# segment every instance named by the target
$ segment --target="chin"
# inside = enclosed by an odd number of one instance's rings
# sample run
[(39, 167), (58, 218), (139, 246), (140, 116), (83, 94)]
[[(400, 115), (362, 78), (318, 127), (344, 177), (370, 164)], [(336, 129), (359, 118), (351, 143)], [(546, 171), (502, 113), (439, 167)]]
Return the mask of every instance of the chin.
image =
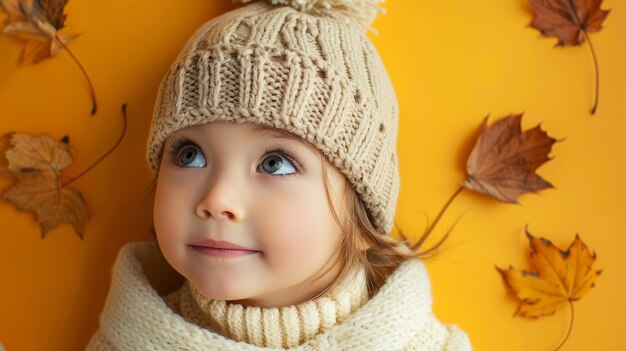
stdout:
[(204, 287), (197, 285), (198, 290), (206, 297), (211, 299), (220, 300), (230, 301), (243, 300), (252, 297), (248, 294), (241, 294), (241, 289), (235, 286), (225, 287), (218, 287), (214, 286)]

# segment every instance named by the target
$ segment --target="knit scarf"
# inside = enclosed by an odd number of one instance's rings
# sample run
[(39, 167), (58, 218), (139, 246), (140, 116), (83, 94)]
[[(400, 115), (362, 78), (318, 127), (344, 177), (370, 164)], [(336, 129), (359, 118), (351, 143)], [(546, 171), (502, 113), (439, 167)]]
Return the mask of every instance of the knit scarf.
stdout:
[(165, 301), (178, 313), (189, 322), (217, 332), (224, 336), (237, 341), (242, 341), (262, 347), (293, 347), (315, 337), (318, 333), (326, 331), (336, 324), (344, 321), (359, 307), (369, 299), (368, 294), (365, 267), (360, 267), (357, 271), (350, 275), (325, 296), (296, 305), (281, 307), (274, 307), (266, 308), (229, 303), (222, 300), (214, 300), (206, 297), (193, 285), (187, 280), (181, 289), (165, 297)]
[[(139, 351), (143, 350), (164, 351), (205, 351), (210, 350), (255, 351), (274, 350), (309, 351), (366, 350), (461, 351), (472, 350), (468, 336), (457, 325), (441, 323), (433, 313), (429, 278), (423, 262), (416, 260), (406, 260), (389, 276), (379, 290), (363, 304), (352, 301), (358, 294), (359, 289), (348, 288), (343, 298), (331, 297), (334, 302), (321, 298), (314, 301), (314, 305), (307, 302), (294, 308), (256, 310), (252, 308), (236, 312), (239, 307), (215, 303), (222, 312), (213, 312), (210, 301), (203, 298), (195, 299), (189, 289), (187, 298), (173, 292), (184, 289), (185, 279), (172, 269), (151, 242), (126, 243), (121, 249), (112, 270), (111, 285), (99, 320), (100, 326), (87, 345), (86, 351)], [(201, 312), (216, 321), (214, 325), (220, 332), (193, 323), (169, 307), (163, 296), (173, 297), (172, 305), (203, 306), (210, 313)], [(284, 340), (289, 344), (297, 339), (300, 344), (287, 348), (262, 347), (255, 344), (260, 332), (267, 340)], [(267, 336), (277, 330), (273, 326), (281, 324), (281, 319), (288, 325), (295, 324), (296, 319), (303, 321), (302, 332), (292, 327), (286, 336)], [(304, 325), (304, 321), (316, 313), (320, 318), (318, 329), (314, 323)], [(252, 343), (231, 339), (225, 334), (235, 338), (250, 334)], [(256, 322), (263, 322), (264, 327), (252, 327)], [(333, 307), (338, 317), (333, 321)], [(350, 303), (338, 302), (350, 298)], [(245, 327), (245, 334), (237, 325)], [(346, 313), (348, 304), (352, 312)]]

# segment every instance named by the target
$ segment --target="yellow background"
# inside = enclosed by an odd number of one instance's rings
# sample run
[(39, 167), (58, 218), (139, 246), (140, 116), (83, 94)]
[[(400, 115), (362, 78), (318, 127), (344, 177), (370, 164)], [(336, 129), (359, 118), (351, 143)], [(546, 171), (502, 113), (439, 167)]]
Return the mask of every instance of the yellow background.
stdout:
[[(463, 216), (437, 259), (428, 263), (434, 297), (434, 311), (442, 321), (457, 324), (469, 334), (475, 350), (551, 350), (565, 334), (570, 316), (567, 308), (537, 321), (512, 317), (518, 303), (508, 293), (494, 266), (528, 268), (525, 223), (534, 235), (547, 237), (564, 250), (577, 234), (599, 255), (594, 268), (604, 270), (595, 287), (576, 304), (573, 332), (563, 350), (626, 350), (626, 342), (618, 326), (626, 314), (624, 261), (620, 261), (626, 227), (623, 199), (626, 191), (621, 180), (625, 178), (626, 84), (626, 8), (623, 1), (607, 0), (602, 8), (612, 8), (602, 31), (590, 35), (600, 61), (600, 105), (595, 117), (588, 113), (593, 101), (593, 66), (588, 46), (553, 48), (556, 38), (547, 38), (528, 26), (533, 17), (525, 0), (391, 1), (382, 4), (388, 11), (373, 23), (379, 34), (369, 33), (388, 69), (400, 100), (400, 127), (398, 144), (401, 178), (401, 190), (396, 220), (406, 231), (421, 234), (428, 216), (431, 221), (465, 176), (464, 164), (484, 117), (491, 113), (490, 122), (512, 113), (524, 113), (521, 126), (526, 130), (540, 123), (551, 137), (567, 139), (553, 146), (552, 159), (536, 171), (557, 188), (520, 196), (520, 205), (508, 205), (465, 190), (446, 213), (429, 244), (440, 238), (459, 216)], [(67, 31), (83, 33), (70, 47), (88, 71), (96, 89), (100, 110), (92, 118), (85, 80), (65, 52), (34, 66), (18, 66), (22, 44), (12, 37), (0, 34), (0, 132), (48, 133), (58, 140), (68, 134), (78, 157), (65, 174), (76, 175), (109, 149), (122, 129), (121, 104), (128, 103), (128, 130), (117, 150), (84, 177), (71, 185), (86, 198), (91, 216), (82, 242), (67, 223), (53, 229), (43, 241), (33, 215), (15, 210), (12, 205), (0, 200), (0, 340), (8, 350), (81, 350), (94, 330), (109, 286), (110, 268), (120, 247), (127, 242), (146, 239), (151, 222), (151, 198), (144, 199), (148, 189), (149, 173), (144, 156), (153, 104), (160, 79), (189, 36), (204, 22), (235, 7), (228, 1), (187, 0), (181, 1), (71, 1), (67, 6)], [(6, 189), (13, 180), (1, 178), (0, 189)]]

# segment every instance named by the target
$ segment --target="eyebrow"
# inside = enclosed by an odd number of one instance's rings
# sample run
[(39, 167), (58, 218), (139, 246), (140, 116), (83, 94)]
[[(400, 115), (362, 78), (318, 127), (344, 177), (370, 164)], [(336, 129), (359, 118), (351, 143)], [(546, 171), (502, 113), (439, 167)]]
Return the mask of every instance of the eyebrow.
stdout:
[(295, 141), (301, 144), (306, 145), (303, 139), (286, 131), (257, 124), (254, 127), (254, 136), (269, 136), (278, 139), (283, 139)]
[(321, 155), (317, 149), (310, 143), (298, 136), (284, 130), (263, 125), (259, 124), (256, 124), (253, 126), (254, 130), (254, 136), (269, 136), (277, 139), (290, 140), (295, 142), (318, 155), (319, 156)]

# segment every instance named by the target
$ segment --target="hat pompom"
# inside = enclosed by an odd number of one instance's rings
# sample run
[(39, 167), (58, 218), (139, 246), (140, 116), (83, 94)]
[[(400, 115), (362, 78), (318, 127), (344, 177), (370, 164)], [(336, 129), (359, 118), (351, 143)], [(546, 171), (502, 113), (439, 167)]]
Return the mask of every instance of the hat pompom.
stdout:
[[(276, 6), (290, 6), (301, 12), (313, 14), (323, 11), (335, 11), (343, 14), (355, 20), (366, 30), (374, 30), (371, 25), (379, 13), (386, 13), (385, 9), (378, 6), (378, 3), (384, 2), (384, 0), (264, 0)], [(256, 0), (239, 0), (243, 3), (251, 2)]]

